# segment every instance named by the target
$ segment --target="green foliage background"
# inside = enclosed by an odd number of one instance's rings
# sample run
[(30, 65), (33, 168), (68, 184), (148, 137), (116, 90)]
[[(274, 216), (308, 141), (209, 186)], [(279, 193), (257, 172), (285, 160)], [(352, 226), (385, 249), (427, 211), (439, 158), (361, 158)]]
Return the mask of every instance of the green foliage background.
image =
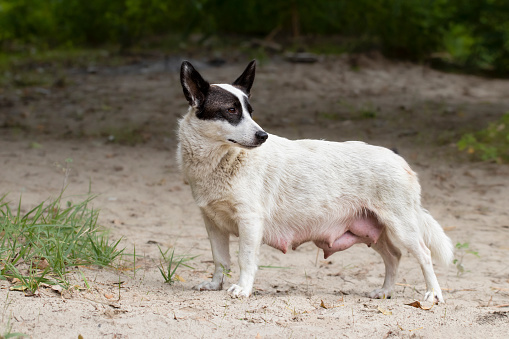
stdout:
[(235, 34), (265, 36), (278, 27), (290, 35), (301, 34), (340, 35), (360, 40), (380, 49), (388, 56), (422, 60), (434, 52), (446, 52), (455, 64), (461, 67), (495, 71), (501, 75), (509, 75), (509, 1), (505, 0), (322, 0), (274, 0), (270, 1), (254, 0), (107, 0), (0, 0), (0, 42), (4, 50), (14, 44), (35, 44), (39, 48), (95, 46), (103, 44), (116, 44), (123, 48), (130, 47), (149, 37), (174, 34), (184, 41), (191, 33), (202, 33), (206, 36)]

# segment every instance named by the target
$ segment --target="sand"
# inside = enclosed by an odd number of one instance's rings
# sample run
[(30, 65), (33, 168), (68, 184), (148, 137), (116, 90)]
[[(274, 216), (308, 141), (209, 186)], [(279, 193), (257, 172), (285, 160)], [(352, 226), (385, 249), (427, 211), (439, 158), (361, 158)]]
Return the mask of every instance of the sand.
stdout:
[[(310, 242), (285, 255), (267, 246), (262, 246), (253, 295), (248, 299), (233, 299), (224, 292), (196, 292), (191, 287), (212, 276), (213, 264), (207, 235), (188, 186), (183, 183), (175, 162), (176, 120), (187, 110), (178, 79), (178, 58), (173, 59), (167, 71), (154, 59), (143, 66), (119, 69), (99, 68), (95, 74), (69, 69), (65, 88), (5, 90), (0, 113), (0, 196), (6, 193), (13, 206), (22, 194), (25, 212), (49, 196), (56, 197), (66, 183), (65, 199), (79, 202), (90, 192), (98, 195), (91, 204), (100, 211), (99, 222), (111, 231), (111, 240), (122, 239), (128, 263), (136, 246), (136, 272), (129, 266), (121, 270), (93, 267), (82, 269), (91, 289), (87, 289), (78, 272), (69, 277), (81, 289), (60, 293), (42, 287), (37, 296), (26, 297), (22, 292), (10, 291), (11, 282), (0, 280), (0, 299), (3, 303), (1, 327), (10, 319), (13, 332), (22, 332), (33, 338), (159, 338), (250, 338), (421, 337), (425, 338), (506, 337), (509, 332), (509, 179), (509, 165), (473, 162), (453, 145), (462, 133), (479, 128), (509, 110), (509, 81), (442, 73), (420, 65), (390, 62), (378, 57), (359, 56), (354, 62), (360, 67), (351, 68), (352, 58), (329, 57), (308, 66), (273, 60), (260, 65), (252, 92), (255, 119), (266, 131), (290, 138), (319, 138), (338, 141), (359, 140), (396, 149), (420, 176), (423, 204), (441, 224), (454, 243), (468, 243), (468, 249), (478, 252), (479, 256), (457, 250), (454, 257), (461, 260), (466, 272), (459, 274), (456, 266), (434, 267), (447, 302), (439, 305), (423, 304), (426, 310), (406, 305), (422, 298), (426, 287), (416, 260), (404, 250), (394, 298), (385, 300), (368, 299), (367, 293), (383, 284), (384, 266), (379, 254), (362, 244), (324, 260), (322, 253)], [(180, 281), (166, 285), (158, 269), (160, 262), (159, 248), (174, 248), (177, 254), (199, 256), (188, 263), (195, 269), (179, 268)], [(246, 65), (233, 62), (221, 68), (210, 68), (197, 61), (196, 65), (213, 82), (233, 81)], [(238, 278), (237, 239), (232, 236), (231, 249), (233, 265), (230, 283)], [(69, 157), (71, 170), (67, 178), (63, 170)], [(121, 134), (126, 129), (134, 132)]]

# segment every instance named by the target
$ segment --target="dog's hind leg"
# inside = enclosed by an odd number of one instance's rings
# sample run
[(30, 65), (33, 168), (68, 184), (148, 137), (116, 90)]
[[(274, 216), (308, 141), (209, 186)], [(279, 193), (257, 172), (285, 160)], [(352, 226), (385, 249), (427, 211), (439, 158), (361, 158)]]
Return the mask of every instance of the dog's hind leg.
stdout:
[(424, 299), (425, 301), (436, 302), (444, 302), (442, 294), (438, 281), (434, 272), (431, 256), (431, 252), (425, 244), (423, 240), (420, 236), (416, 234), (413, 242), (405, 244), (405, 246), (408, 250), (418, 261), (421, 267), (424, 277), (426, 285), (426, 293)]
[(391, 242), (386, 232), (384, 232), (376, 244), (372, 244), (372, 248), (380, 254), (383, 259), (385, 266), (385, 277), (383, 285), (381, 289), (375, 289), (368, 295), (372, 298), (391, 298), (393, 289), (395, 285), (399, 263), (401, 255), (401, 251)]
[(230, 268), (229, 237), (229, 233), (221, 231), (204, 213), (202, 213), (211, 246), (214, 264), (215, 264), (215, 270), (211, 281), (205, 281), (195, 286), (194, 289), (201, 291), (206, 290), (222, 290), (225, 277), (229, 272)]

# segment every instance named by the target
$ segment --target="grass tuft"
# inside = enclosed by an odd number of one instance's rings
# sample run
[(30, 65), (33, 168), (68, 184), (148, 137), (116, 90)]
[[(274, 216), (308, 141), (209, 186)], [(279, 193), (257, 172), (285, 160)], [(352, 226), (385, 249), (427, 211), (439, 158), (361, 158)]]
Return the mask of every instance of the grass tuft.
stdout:
[(34, 294), (41, 283), (53, 285), (58, 284), (64, 288), (69, 288), (70, 284), (66, 275), (78, 266), (90, 265), (109, 266), (125, 251), (119, 247), (120, 240), (113, 242), (109, 241), (106, 233), (97, 224), (98, 212), (88, 207), (94, 196), (90, 197), (79, 203), (67, 201), (62, 208), (62, 194), (56, 199), (41, 203), (26, 214), (21, 214), (21, 197), (15, 211), (11, 210), (4, 196), (0, 199), (0, 279), (7, 279), (19, 285), (12, 287), (28, 294)]
[(194, 268), (184, 263), (194, 259), (198, 256), (188, 256), (184, 255), (180, 256), (175, 256), (175, 251), (174, 247), (169, 255), (168, 253), (170, 248), (163, 252), (161, 248), (158, 246), (159, 250), (161, 254), (162, 258), (160, 265), (159, 270), (164, 279), (165, 283), (172, 284), (177, 280), (183, 281), (181, 277), (176, 274), (176, 272), (180, 265), (193, 269)]
[(494, 161), (498, 163), (509, 162), (509, 112), (501, 117), (498, 121), (492, 123), (486, 128), (476, 132), (464, 134), (457, 144), (460, 151), (465, 151), (475, 158), (484, 161)]
[(457, 272), (457, 276), (459, 277), (466, 273), (471, 271), (465, 269), (463, 265), (463, 260), (466, 254), (471, 254), (477, 257), (477, 258), (481, 258), (478, 252), (469, 249), (469, 244), (468, 242), (464, 243), (457, 242), (455, 246), (459, 258), (455, 258), (452, 263), (456, 266)]
[(7, 323), (4, 327), (4, 328), (0, 333), (0, 339), (19, 338), (28, 337), (28, 335), (21, 333), (12, 332), (12, 328), (11, 319), (9, 318)]

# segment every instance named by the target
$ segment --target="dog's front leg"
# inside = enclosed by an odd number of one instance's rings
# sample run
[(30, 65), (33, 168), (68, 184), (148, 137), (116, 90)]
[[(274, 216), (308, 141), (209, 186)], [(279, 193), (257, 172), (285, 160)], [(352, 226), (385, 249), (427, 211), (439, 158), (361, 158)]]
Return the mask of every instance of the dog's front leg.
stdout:
[(205, 281), (194, 287), (194, 289), (201, 291), (206, 290), (222, 290), (225, 277), (229, 272), (230, 268), (229, 237), (229, 233), (221, 231), (203, 212), (202, 214), (210, 241), (215, 269), (212, 280), (210, 281)]
[(239, 258), (240, 276), (237, 284), (233, 284), (227, 291), (234, 297), (249, 297), (252, 291), (255, 276), (258, 266), (258, 262), (257, 260), (260, 246), (262, 241), (263, 231), (263, 223), (255, 217), (252, 218), (246, 218), (239, 223)]

